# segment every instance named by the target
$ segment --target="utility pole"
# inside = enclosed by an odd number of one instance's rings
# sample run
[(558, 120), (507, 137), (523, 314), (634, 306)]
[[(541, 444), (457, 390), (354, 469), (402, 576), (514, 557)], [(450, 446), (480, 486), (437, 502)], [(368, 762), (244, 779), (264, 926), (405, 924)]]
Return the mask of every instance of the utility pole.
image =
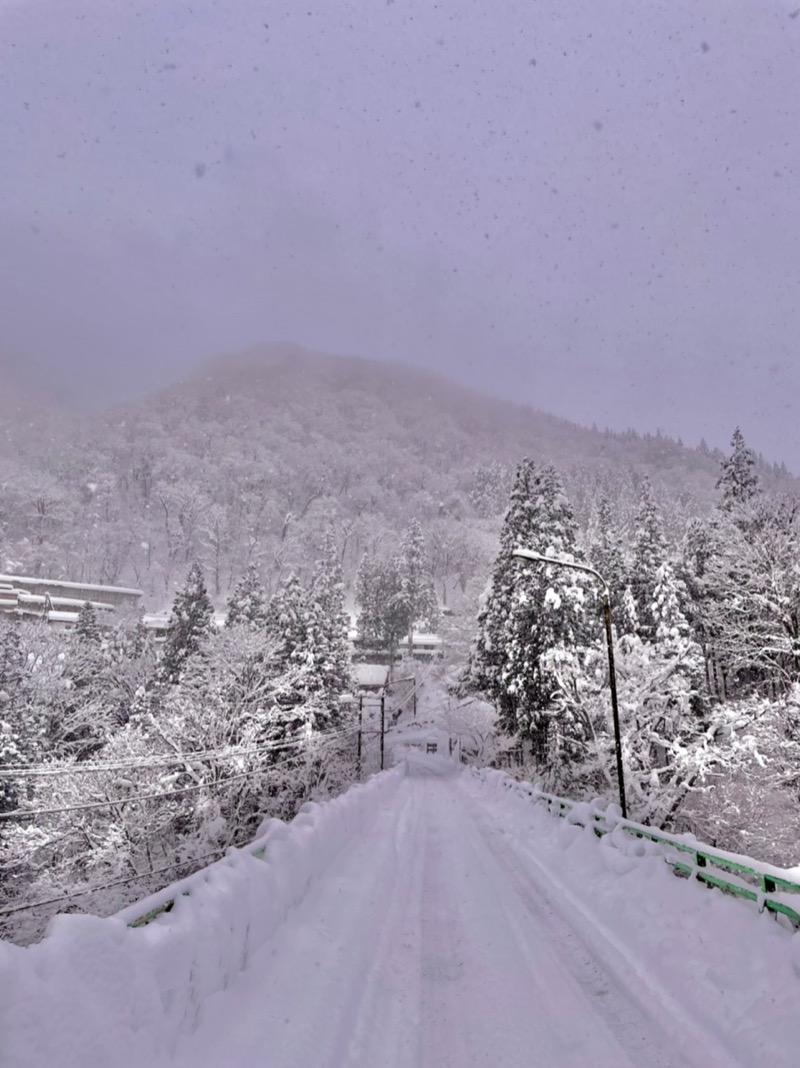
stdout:
[(385, 762), (385, 694), (382, 690), (380, 702), (380, 712), (381, 716), (380, 727), (380, 766), (381, 770), (384, 770)]
[(358, 722), (357, 745), (357, 778), (360, 782), (362, 771), (362, 733), (363, 711), (363, 693), (359, 697), (359, 713)]

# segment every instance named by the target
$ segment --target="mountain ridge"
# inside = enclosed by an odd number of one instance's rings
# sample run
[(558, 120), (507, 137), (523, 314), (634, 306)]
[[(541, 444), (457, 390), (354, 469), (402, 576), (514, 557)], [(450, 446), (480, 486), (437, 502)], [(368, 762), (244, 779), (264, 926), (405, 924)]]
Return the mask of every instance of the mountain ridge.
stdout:
[[(457, 581), (465, 598), (474, 601), (489, 572), (515, 466), (525, 457), (560, 470), (580, 531), (590, 531), (601, 496), (609, 499), (620, 538), (630, 540), (644, 476), (649, 477), (664, 518), (668, 541), (676, 549), (691, 517), (708, 514), (715, 505), (721, 453), (685, 446), (662, 435), (621, 434), (584, 427), (530, 407), (486, 396), (425, 369), (357, 357), (331, 356), (286, 343), (254, 347), (210, 360), (194, 374), (127, 405), (60, 423), (43, 416), (33, 431), (19, 411), (2, 418), (3, 499), (0, 514), (0, 546), (4, 571), (144, 588), (153, 607), (166, 607), (194, 559), (202, 563), (219, 604), (249, 563), (256, 563), (268, 588), (289, 572), (308, 573), (326, 530), (335, 531), (349, 583), (365, 551), (390, 552), (411, 518), (419, 519), (442, 561), (444, 583)], [(759, 470), (765, 486), (795, 490), (796, 481), (764, 465)]]

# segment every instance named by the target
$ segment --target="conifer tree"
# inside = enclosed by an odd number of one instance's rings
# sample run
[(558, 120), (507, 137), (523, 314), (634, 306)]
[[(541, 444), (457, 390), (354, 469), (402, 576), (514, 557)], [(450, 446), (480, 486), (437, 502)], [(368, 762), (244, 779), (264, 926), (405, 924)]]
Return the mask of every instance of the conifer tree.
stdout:
[(397, 565), (400, 581), (398, 597), (407, 618), (409, 655), (413, 648), (413, 627), (416, 622), (423, 622), (429, 626), (435, 626), (438, 615), (437, 600), (421, 527), (417, 519), (413, 519), (406, 531)]
[(358, 607), (358, 631), (362, 639), (385, 646), (393, 657), (402, 638), (408, 631), (409, 623), (408, 603), (402, 592), (402, 582), (397, 559), (381, 560), (366, 553), (359, 567), (356, 584), (356, 600)]
[(627, 569), (622, 546), (622, 538), (617, 527), (609, 498), (604, 494), (598, 502), (596, 539), (590, 551), (590, 557), (593, 565), (605, 580), (609, 588), (612, 606), (615, 616), (619, 611), (628, 579)]
[(630, 585), (626, 585), (624, 590), (620, 608), (614, 618), (618, 629), (621, 634), (630, 635), (637, 634), (639, 630), (639, 623), (638, 612), (635, 598)]
[(89, 601), (85, 601), (81, 607), (73, 634), (69, 646), (69, 653), (65, 670), (68, 678), (79, 693), (75, 697), (75, 703), (84, 703), (97, 693), (102, 695), (103, 687), (102, 678), (106, 660), (103, 638), (95, 607)]
[(668, 561), (663, 561), (656, 573), (656, 581), (651, 612), (655, 627), (654, 637), (656, 642), (662, 644), (684, 641), (690, 639), (690, 627), (681, 607), (678, 584), (671, 566)]
[(267, 614), (267, 630), (276, 642), (278, 663), (283, 671), (287, 670), (291, 664), (296, 664), (306, 642), (308, 627), (308, 602), (298, 577), (292, 572), (283, 580), (270, 601)]
[(506, 663), (506, 643), (514, 628), (515, 589), (520, 576), (519, 563), (512, 557), (515, 548), (538, 546), (540, 533), (534, 503), (539, 477), (533, 462), (526, 458), (518, 465), (500, 536), (500, 549), (493, 567), (490, 584), (483, 598), (478, 618), (478, 633), (465, 680), (468, 685), (484, 693), (497, 704), (501, 729), (510, 734), (516, 731), (516, 699), (504, 686), (502, 676)]
[(722, 470), (716, 486), (722, 490), (721, 508), (729, 512), (736, 507), (747, 504), (758, 493), (758, 478), (755, 472), (755, 455), (746, 445), (741, 430), (737, 426), (731, 440), (732, 453), (721, 464)]
[(213, 609), (200, 566), (196, 561), (190, 568), (185, 585), (177, 594), (174, 601), (160, 665), (160, 674), (166, 682), (177, 682), (188, 658), (197, 653), (212, 631)]
[(642, 484), (639, 509), (637, 514), (632, 565), (630, 576), (630, 584), (636, 603), (640, 637), (646, 640), (652, 639), (655, 631), (655, 622), (652, 611), (658, 571), (666, 556), (666, 547), (661, 520), (653, 495), (649, 479), (645, 478)]
[(309, 599), (310, 605), (310, 633), (318, 635), (319, 651), (317, 658), (317, 668), (328, 707), (334, 712), (338, 707), (337, 700), (339, 695), (347, 691), (352, 683), (350, 672), (350, 650), (348, 640), (348, 619), (344, 609), (344, 583), (342, 569), (335, 540), (331, 532), (325, 538), (312, 580)]
[(579, 573), (554, 565), (526, 565), (512, 556), (515, 548), (528, 548), (540, 553), (567, 558), (575, 546), (575, 528), (572, 511), (555, 470), (537, 471), (530, 459), (519, 466), (501, 536), (501, 547), (494, 566), (492, 581), (479, 616), (477, 641), (471, 659), (467, 684), (486, 693), (498, 706), (500, 728), (510, 734), (522, 733), (533, 739), (540, 758), (546, 753), (548, 710), (558, 685), (548, 666), (548, 658), (555, 649), (572, 647), (584, 639), (586, 597)]
[(75, 636), (80, 644), (99, 644), (101, 639), (101, 632), (95, 607), (87, 600), (82, 605), (79, 611), (75, 629)]
[(656, 658), (662, 657), (669, 666), (663, 676), (662, 696), (673, 709), (673, 728), (679, 729), (681, 716), (700, 712), (705, 703), (704, 661), (702, 649), (693, 637), (690, 626), (681, 606), (681, 588), (669, 562), (665, 561), (658, 570), (652, 612), (655, 628), (654, 641)]
[(254, 564), (250, 564), (235, 586), (227, 603), (228, 610), (226, 620), (226, 626), (244, 625), (255, 628), (261, 627), (266, 624), (267, 614), (266, 595), (262, 584), (259, 578), (257, 568)]
[[(574, 663), (587, 638), (587, 582), (579, 572), (556, 565), (518, 565), (512, 605), (513, 626), (506, 639), (505, 660), (501, 674), (503, 688), (515, 697), (517, 729), (533, 738), (535, 754), (540, 761), (546, 760), (550, 719), (547, 711), (556, 699), (560, 685), (552, 670), (554, 662), (566, 654)], [(575, 526), (571, 508), (555, 469), (548, 468), (534, 481), (532, 502), (534, 511), (534, 551), (564, 559), (571, 559), (575, 548)]]

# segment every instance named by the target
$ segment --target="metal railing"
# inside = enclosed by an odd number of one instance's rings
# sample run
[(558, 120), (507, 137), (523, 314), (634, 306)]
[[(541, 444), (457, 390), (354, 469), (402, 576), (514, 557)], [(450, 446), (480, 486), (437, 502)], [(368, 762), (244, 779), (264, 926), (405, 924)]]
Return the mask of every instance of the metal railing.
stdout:
[(696, 879), (708, 886), (756, 903), (760, 910), (786, 917), (795, 928), (800, 928), (800, 883), (792, 881), (784, 870), (747, 857), (731, 853), (620, 817), (610, 815), (603, 811), (595, 811), (588, 805), (545, 793), (535, 787), (504, 776), (506, 786), (532, 800), (546, 804), (549, 812), (560, 817), (570, 817), (570, 821), (580, 826), (589, 826), (599, 838), (618, 828), (633, 837), (652, 841), (664, 848), (664, 858), (676, 875)]

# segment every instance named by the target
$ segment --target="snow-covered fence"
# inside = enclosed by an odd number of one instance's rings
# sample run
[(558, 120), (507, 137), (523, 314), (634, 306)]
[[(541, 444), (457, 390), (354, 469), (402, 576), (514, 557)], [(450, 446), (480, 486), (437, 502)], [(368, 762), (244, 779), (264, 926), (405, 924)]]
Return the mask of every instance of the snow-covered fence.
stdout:
[(226, 987), (279, 925), (290, 908), (301, 900), (340, 850), (373, 819), (382, 802), (395, 791), (405, 771), (399, 767), (350, 788), (345, 794), (323, 804), (307, 803), (289, 825), (274, 819), (266, 820), (254, 841), (242, 849), (231, 849), (223, 859), (106, 919), (81, 914), (56, 916), (42, 942), (26, 948), (0, 942), (0, 1064), (26, 1068), (52, 1063), (67, 1068), (96, 1064), (106, 1066), (159, 1065), (171, 1054), (179, 1035), (192, 1027), (205, 998)]
[(800, 928), (800, 883), (791, 878), (793, 873), (746, 856), (725, 851), (699, 842), (691, 834), (675, 835), (623, 818), (615, 803), (603, 808), (596, 802), (577, 802), (546, 793), (531, 784), (518, 781), (499, 771), (482, 769), (472, 771), (478, 778), (546, 806), (549, 812), (579, 826), (591, 828), (598, 837), (623, 835), (650, 841), (662, 848), (665, 860), (676, 874), (697, 879), (707, 885), (756, 903), (760, 911), (784, 915), (796, 928)]

